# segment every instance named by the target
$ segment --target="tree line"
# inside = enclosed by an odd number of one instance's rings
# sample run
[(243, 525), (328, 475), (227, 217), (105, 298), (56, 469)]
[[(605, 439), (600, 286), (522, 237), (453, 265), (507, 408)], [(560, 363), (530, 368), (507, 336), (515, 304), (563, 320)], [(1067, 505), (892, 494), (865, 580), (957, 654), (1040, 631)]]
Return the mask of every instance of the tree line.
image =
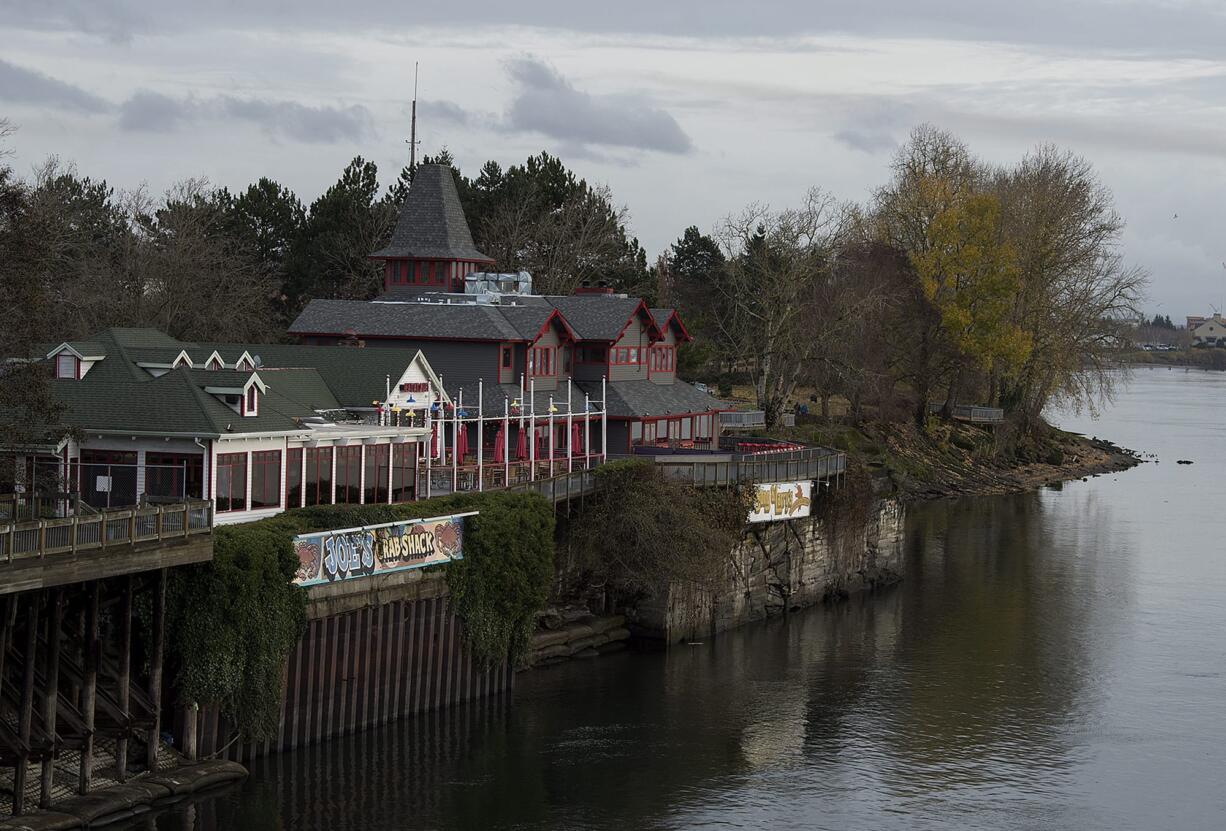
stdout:
[(1124, 224), (1109, 193), (1087, 160), (1053, 146), (1041, 146), (1011, 166), (991, 165), (978, 158), (952, 133), (921, 125), (893, 157), (889, 180), (864, 204), (839, 204), (823, 190), (813, 189), (799, 207), (780, 211), (756, 204), (726, 218), (708, 235), (691, 226), (672, 246), (663, 264), (662, 291), (683, 308), (700, 342), (688, 365), (752, 380), (756, 400), (771, 424), (800, 390), (812, 389), (824, 415), (833, 396), (845, 399), (852, 417), (911, 418), (922, 425), (936, 407), (947, 413), (958, 402), (1001, 406), (1019, 431), (1038, 429), (1044, 408), (1056, 400), (1092, 406), (1110, 391), (1112, 356), (1142, 296), (1147, 275), (1125, 263), (1119, 245)]

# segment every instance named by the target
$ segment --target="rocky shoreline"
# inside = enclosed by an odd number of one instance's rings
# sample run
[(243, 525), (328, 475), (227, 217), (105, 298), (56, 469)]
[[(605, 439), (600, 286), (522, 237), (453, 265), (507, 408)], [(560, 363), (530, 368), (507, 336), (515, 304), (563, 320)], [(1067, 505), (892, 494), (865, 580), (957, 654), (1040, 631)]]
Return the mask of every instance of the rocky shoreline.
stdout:
[(229, 785), (246, 777), (247, 770), (236, 762), (221, 760), (205, 760), (197, 762), (182, 761), (177, 767), (139, 776), (122, 784), (117, 784), (58, 802), (46, 810), (38, 810), (22, 816), (0, 821), (0, 831), (66, 831), (100, 827), (139, 816), (201, 793)]

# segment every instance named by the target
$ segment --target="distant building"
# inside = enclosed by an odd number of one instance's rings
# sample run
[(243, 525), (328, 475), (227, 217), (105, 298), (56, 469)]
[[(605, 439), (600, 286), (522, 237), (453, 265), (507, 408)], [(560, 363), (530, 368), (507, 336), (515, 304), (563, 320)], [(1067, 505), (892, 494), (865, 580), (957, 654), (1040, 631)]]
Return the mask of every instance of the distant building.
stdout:
[(1210, 318), (1203, 318), (1199, 324), (1192, 330), (1192, 346), (1207, 347), (1219, 347), (1226, 346), (1226, 321), (1220, 313), (1216, 313)]
[(1189, 315), (1186, 319), (1186, 327), (1187, 331), (1191, 332), (1211, 318), (1201, 316)]

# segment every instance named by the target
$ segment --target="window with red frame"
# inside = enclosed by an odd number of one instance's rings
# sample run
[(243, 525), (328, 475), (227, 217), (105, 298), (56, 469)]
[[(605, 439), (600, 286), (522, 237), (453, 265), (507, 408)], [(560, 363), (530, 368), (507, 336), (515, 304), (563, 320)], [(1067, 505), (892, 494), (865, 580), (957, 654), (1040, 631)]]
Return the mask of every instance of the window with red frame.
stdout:
[(666, 372), (675, 370), (675, 348), (671, 346), (660, 346), (651, 348), (650, 357), (650, 369), (653, 371)]
[(388, 500), (388, 485), (390, 445), (372, 445), (365, 448), (365, 488), (364, 501), (368, 504), (386, 504)]
[(216, 511), (221, 512), (246, 510), (247, 460), (247, 453), (218, 454), (215, 480), (216, 486)]
[(252, 452), (251, 491), (251, 509), (281, 508), (281, 450)]
[(310, 506), (332, 503), (332, 457), (333, 449), (329, 447), (307, 448), (305, 471), (305, 505)]
[(360, 500), (360, 485), (362, 450), (360, 445), (336, 447), (337, 458), (336, 463), (336, 477), (335, 500), (336, 504), (357, 504)]
[(621, 347), (611, 350), (613, 365), (639, 365), (642, 357), (641, 353), (645, 351), (634, 347), (628, 348)]
[(253, 385), (247, 389), (245, 405), (242, 415), (249, 416), (254, 416), (258, 414), (258, 404), (257, 399), (258, 389)]
[(416, 462), (417, 444), (406, 444), (392, 445), (392, 482), (391, 501), (397, 503), (413, 501), (415, 495), (416, 479)]
[(300, 507), (302, 503), (302, 468), (303, 452), (302, 448), (294, 448), (287, 451), (286, 460), (286, 504), (288, 508)]
[(551, 376), (556, 374), (553, 359), (554, 347), (536, 347), (531, 350), (530, 363), (530, 373), (534, 376)]

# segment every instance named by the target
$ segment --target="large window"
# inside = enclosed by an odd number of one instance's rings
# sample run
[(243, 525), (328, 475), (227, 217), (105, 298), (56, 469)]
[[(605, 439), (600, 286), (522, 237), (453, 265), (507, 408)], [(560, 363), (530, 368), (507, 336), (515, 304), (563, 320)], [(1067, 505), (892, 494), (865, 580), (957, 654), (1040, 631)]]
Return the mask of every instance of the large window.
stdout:
[(623, 347), (612, 349), (612, 363), (616, 365), (639, 365), (641, 361), (641, 353), (647, 351), (634, 347), (627, 348)]
[(251, 505), (252, 509), (281, 507), (281, 451), (258, 451), (252, 454), (252, 468)]
[(286, 473), (286, 508), (300, 507), (302, 503), (302, 467), (303, 451), (300, 447), (287, 450)]
[(326, 504), (332, 504), (332, 456), (333, 450), (330, 446), (317, 448), (307, 448), (305, 472), (305, 504), (308, 506)]
[(417, 445), (407, 443), (392, 445), (392, 484), (391, 501), (396, 502), (408, 502), (414, 499), (416, 483), (416, 463)]
[(357, 504), (360, 500), (360, 485), (362, 450), (361, 445), (336, 447), (337, 456), (335, 500), (336, 504)]
[(581, 364), (606, 364), (609, 358), (609, 353), (607, 347), (586, 346), (582, 346), (577, 348), (577, 362)]
[(215, 483), (216, 487), (216, 511), (221, 512), (246, 510), (247, 506), (246, 494), (247, 478), (247, 453), (242, 453), (218, 454)]
[(552, 376), (556, 374), (556, 368), (554, 365), (554, 347), (536, 347), (530, 350), (530, 374), (536, 376)]
[(650, 353), (650, 369), (654, 372), (670, 372), (675, 370), (675, 348), (671, 346), (656, 346), (651, 348)]
[(384, 504), (388, 502), (388, 480), (391, 445), (375, 445), (365, 447), (365, 478), (364, 501), (368, 504)]

